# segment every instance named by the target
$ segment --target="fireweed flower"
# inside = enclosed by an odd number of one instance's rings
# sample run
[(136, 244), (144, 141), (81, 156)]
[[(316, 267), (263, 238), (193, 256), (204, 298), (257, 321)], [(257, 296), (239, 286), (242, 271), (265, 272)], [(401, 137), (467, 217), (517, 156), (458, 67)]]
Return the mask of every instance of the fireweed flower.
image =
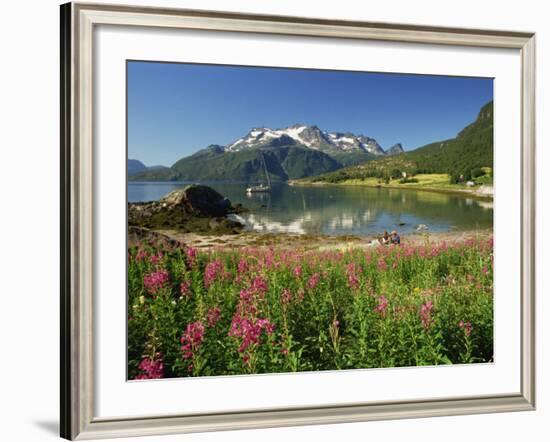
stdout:
[(205, 269), (204, 274), (204, 284), (207, 289), (218, 279), (218, 277), (223, 275), (224, 271), (224, 267), (223, 263), (219, 260), (215, 260), (208, 263)]
[(308, 280), (307, 284), (309, 289), (313, 290), (318, 284), (320, 279), (320, 277), (319, 273), (314, 273)]
[(157, 353), (153, 359), (147, 357), (143, 359), (138, 366), (140, 373), (133, 378), (137, 380), (150, 379), (158, 379), (164, 377), (164, 369), (162, 357), (162, 353)]
[(384, 258), (380, 258), (378, 261), (377, 265), (377, 269), (380, 271), (384, 271), (387, 270), (387, 264)]
[(380, 316), (385, 317), (387, 312), (387, 308), (389, 303), (386, 297), (382, 295), (378, 299), (379, 303), (375, 309), (375, 313), (376, 311)]
[(267, 283), (264, 278), (258, 276), (253, 279), (251, 288), (253, 292), (261, 297), (263, 297), (266, 293), (268, 289)]
[(422, 304), (419, 315), (422, 323), (422, 326), (426, 329), (430, 328), (432, 324), (433, 320), (431, 315), (432, 313), (433, 305), (432, 301), (427, 301), (426, 303)]
[[(234, 315), (228, 335), (232, 337), (239, 338), (242, 340), (238, 350), (241, 354), (245, 352), (253, 345), (259, 345), (262, 330), (265, 330), (268, 335), (272, 334), (274, 330), (274, 325), (267, 319), (252, 319), (241, 316), (238, 313)], [(248, 358), (244, 361), (247, 362)], [(243, 361), (245, 357), (243, 356)]]
[(190, 247), (186, 249), (186, 254), (188, 261), (188, 263), (191, 267), (196, 261), (196, 260), (198, 252), (196, 248)]
[(238, 263), (237, 270), (238, 274), (243, 274), (247, 272), (249, 268), (248, 264), (244, 259), (240, 259)]
[(149, 259), (151, 264), (155, 265), (157, 264), (162, 260), (163, 256), (162, 252), (159, 251), (156, 255), (154, 254), (151, 255)]
[(203, 341), (204, 334), (205, 328), (201, 321), (197, 321), (188, 324), (185, 332), (181, 338), (180, 341), (182, 345), (181, 350), (183, 354), (183, 359), (191, 359), (195, 353), (200, 347)]
[(135, 262), (140, 262), (146, 259), (147, 259), (148, 255), (147, 251), (140, 249), (136, 255), (135, 260), (137, 261)]
[(207, 318), (208, 326), (210, 327), (214, 327), (220, 319), (221, 315), (221, 308), (216, 306), (217, 307), (212, 307), (208, 310), (207, 314)]
[(360, 267), (356, 266), (355, 263), (351, 263), (346, 266), (347, 277), (348, 279), (348, 284), (351, 289), (358, 289), (359, 285), (359, 280), (358, 276), (361, 272), (362, 271)]
[(285, 305), (290, 303), (292, 299), (292, 295), (291, 291), (287, 288), (284, 288), (281, 294), (281, 303)]
[(169, 279), (169, 276), (167, 271), (162, 269), (144, 276), (143, 283), (146, 290), (149, 294), (156, 294), (160, 290)]
[(415, 250), (413, 247), (409, 246), (405, 246), (404, 252), (404, 256), (406, 257), (410, 257), (414, 255), (416, 251)]
[(461, 320), (458, 325), (459, 328), (464, 330), (465, 334), (469, 337), (471, 333), (472, 329), (472, 326), (470, 322), (465, 322), (462, 320)]
[(300, 278), (302, 274), (302, 267), (298, 265), (297, 267), (296, 265), (293, 271), (294, 275), (296, 278)]
[(191, 281), (187, 280), (184, 281), (180, 283), (180, 292), (182, 296), (188, 296), (190, 295)]

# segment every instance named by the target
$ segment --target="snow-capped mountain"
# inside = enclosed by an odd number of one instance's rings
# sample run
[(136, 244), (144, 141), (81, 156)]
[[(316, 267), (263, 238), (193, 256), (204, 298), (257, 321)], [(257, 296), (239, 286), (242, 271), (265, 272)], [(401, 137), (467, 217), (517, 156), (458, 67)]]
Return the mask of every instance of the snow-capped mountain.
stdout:
[(375, 139), (362, 135), (358, 135), (348, 132), (344, 133), (323, 131), (316, 126), (312, 126), (297, 124), (285, 128), (279, 129), (273, 129), (265, 127), (254, 128), (245, 136), (224, 147), (226, 151), (233, 152), (239, 151), (245, 149), (262, 147), (285, 146), (296, 144), (302, 145), (311, 149), (327, 152), (339, 153), (354, 152), (364, 152), (376, 156), (387, 155), (384, 150)]
[(182, 180), (222, 180), (256, 182), (265, 182), (266, 170), (272, 181), (284, 181), (327, 173), (341, 168), (366, 162), (392, 153), (386, 152), (375, 139), (362, 135), (356, 135), (352, 133), (326, 132), (315, 126), (296, 124), (282, 129), (273, 129), (265, 127), (253, 128), (244, 136), (227, 145), (211, 145), (179, 160), (167, 170), (159, 171), (156, 175), (149, 172), (145, 175), (137, 174), (135, 179)]

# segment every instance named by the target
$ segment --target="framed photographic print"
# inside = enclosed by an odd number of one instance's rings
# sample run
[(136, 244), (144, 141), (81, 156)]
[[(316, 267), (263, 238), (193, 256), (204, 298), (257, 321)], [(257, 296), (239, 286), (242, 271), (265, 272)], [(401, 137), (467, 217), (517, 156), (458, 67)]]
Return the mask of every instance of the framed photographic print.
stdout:
[(71, 3), (61, 6), (61, 189), (62, 249), (61, 296), (62, 438), (80, 439), (345, 422), (535, 409), (534, 300), (534, 35), (527, 33), (429, 27), (203, 11)]

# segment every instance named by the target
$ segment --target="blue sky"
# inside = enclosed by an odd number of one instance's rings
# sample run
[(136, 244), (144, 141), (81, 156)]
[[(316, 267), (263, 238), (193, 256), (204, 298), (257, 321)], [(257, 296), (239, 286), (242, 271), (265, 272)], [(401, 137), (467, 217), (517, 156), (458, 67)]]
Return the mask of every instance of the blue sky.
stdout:
[(211, 144), (228, 144), (244, 135), (253, 127), (282, 128), (296, 123), (316, 125), (323, 130), (362, 134), (375, 138), (384, 149), (400, 141), (406, 151), (432, 142), (453, 137), (465, 126), (474, 120), (481, 106), (493, 98), (493, 79), (415, 75), (271, 68), (238, 67), (130, 61), (128, 65), (128, 156), (142, 161), (147, 165), (171, 165), (177, 160)]

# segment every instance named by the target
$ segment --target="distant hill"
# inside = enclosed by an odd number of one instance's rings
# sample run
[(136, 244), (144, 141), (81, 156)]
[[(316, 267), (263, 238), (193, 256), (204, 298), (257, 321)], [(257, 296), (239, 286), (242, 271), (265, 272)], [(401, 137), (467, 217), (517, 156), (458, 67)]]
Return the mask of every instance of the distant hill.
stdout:
[(386, 155), (390, 156), (394, 155), (398, 155), (405, 152), (401, 144), (399, 143), (398, 143), (394, 145), (386, 151)]
[[(354, 179), (364, 179), (370, 177), (384, 178), (388, 176), (398, 177), (404, 172), (410, 175), (422, 173), (447, 173), (455, 180), (462, 175), (464, 180), (468, 180), (483, 167), (493, 167), (493, 102), (491, 101), (482, 107), (475, 121), (466, 127), (454, 138), (429, 144), (411, 151), (399, 153), (397, 148), (390, 148), (387, 155), (362, 164), (340, 169), (332, 173), (313, 177), (310, 181), (319, 182), (336, 182)], [(392, 151), (400, 154), (390, 155)]]
[(132, 176), (137, 174), (138, 173), (143, 172), (147, 170), (147, 168), (141, 161), (134, 159), (128, 159), (127, 166), (127, 170), (128, 176)]
[(140, 161), (135, 159), (128, 159), (127, 164), (127, 173), (129, 178), (133, 177), (137, 175), (145, 177), (149, 174), (152, 176), (156, 176), (170, 169), (160, 165), (148, 167)]
[(400, 143), (393, 147), (392, 153), (387, 153), (374, 139), (364, 135), (356, 135), (349, 132), (344, 133), (323, 131), (316, 126), (311, 126), (295, 124), (286, 128), (273, 130), (265, 127), (252, 129), (246, 135), (227, 145), (212, 145), (178, 161), (167, 170), (163, 168), (157, 171), (145, 170), (131, 176), (131, 180), (229, 180), (254, 182), (265, 181), (264, 160), (271, 180), (282, 181), (321, 174), (395, 153), (397, 146), (402, 150)]

